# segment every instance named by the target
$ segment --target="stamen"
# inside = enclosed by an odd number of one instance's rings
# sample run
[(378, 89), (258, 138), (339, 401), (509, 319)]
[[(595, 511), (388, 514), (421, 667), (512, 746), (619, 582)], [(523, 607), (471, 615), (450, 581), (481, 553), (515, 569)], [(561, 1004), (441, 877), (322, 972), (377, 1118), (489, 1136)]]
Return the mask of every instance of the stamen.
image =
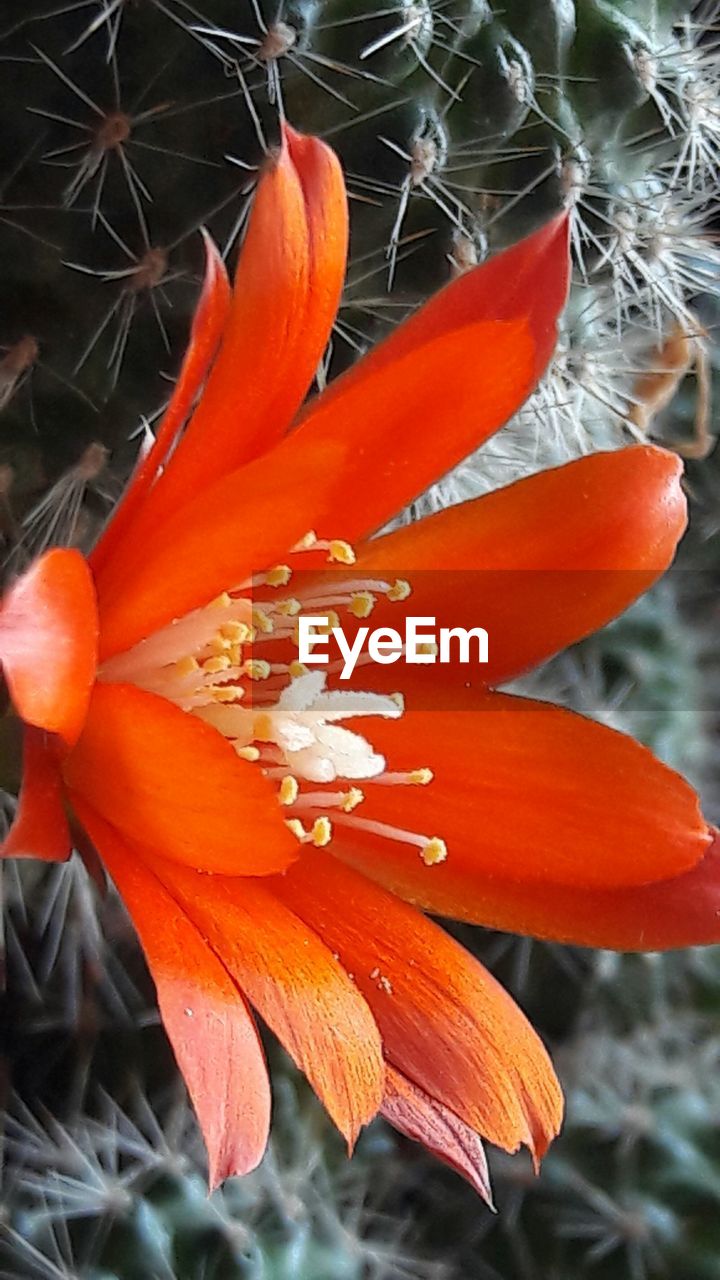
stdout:
[(274, 629), (273, 623), (267, 612), (258, 606), (255, 606), (252, 611), (252, 621), (256, 631), (262, 634), (267, 635), (272, 633)]
[(245, 672), (251, 680), (256, 681), (266, 680), (270, 676), (271, 672), (270, 664), (266, 661), (261, 659), (250, 659), (245, 662), (244, 667)]
[(292, 575), (292, 571), (289, 565), (279, 564), (265, 574), (265, 583), (270, 586), (276, 588), (287, 585)]
[(375, 784), (388, 785), (402, 785), (425, 786), (430, 784), (433, 780), (434, 775), (432, 770), (426, 767), (422, 767), (408, 772), (387, 772), (372, 780)]
[(363, 619), (368, 617), (374, 608), (376, 601), (375, 597), (368, 591), (362, 591), (357, 593), (352, 597), (348, 606), (349, 611), (358, 619)]
[(334, 539), (329, 542), (328, 549), (329, 553), (328, 560), (346, 565), (353, 565), (356, 561), (356, 556), (354, 550), (350, 544), (344, 540)]
[(299, 600), (291, 597), (285, 600), (280, 601), (275, 604), (275, 611), (283, 616), (296, 616), (300, 611), (302, 606)]
[(376, 820), (359, 818), (352, 814), (338, 813), (335, 822), (384, 838), (417, 846), (424, 864), (429, 867), (444, 862), (448, 855), (447, 846), (441, 838), (436, 836), (429, 837), (416, 833)]
[(295, 777), (291, 775), (286, 775), (283, 779), (279, 791), (279, 795), (280, 803), (285, 806), (290, 806), (294, 804), (298, 798), (299, 788), (298, 783)]
[(412, 588), (407, 580), (397, 579), (393, 585), (387, 593), (388, 600), (394, 602), (400, 602), (405, 600), (410, 596)]

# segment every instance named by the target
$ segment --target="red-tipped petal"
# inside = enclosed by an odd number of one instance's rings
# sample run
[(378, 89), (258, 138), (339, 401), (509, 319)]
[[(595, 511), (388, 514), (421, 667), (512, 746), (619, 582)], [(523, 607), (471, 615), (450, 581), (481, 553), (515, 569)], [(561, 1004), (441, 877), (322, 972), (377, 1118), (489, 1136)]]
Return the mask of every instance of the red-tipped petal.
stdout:
[(446, 1106), (436, 1100), (388, 1063), (386, 1070), (386, 1090), (381, 1113), (386, 1120), (407, 1137), (418, 1142), (467, 1180), (489, 1207), (493, 1206), (488, 1166), (482, 1141), (478, 1135)]
[(58, 735), (70, 746), (77, 738), (84, 722), (96, 667), (98, 628), (94, 587), (86, 559), (75, 550), (53, 549), (42, 556), (11, 586), (0, 605), (0, 658), (15, 709), (24, 722)]
[[(521, 324), (487, 322), (439, 338), (418, 357), (412, 354), (380, 371), (377, 398), (366, 401), (359, 383), (352, 403), (293, 433), (270, 453), (220, 481), (170, 517), (142, 545), (134, 538), (114, 559), (98, 585), (105, 656), (125, 648), (168, 621), (213, 598), (225, 588), (282, 559), (302, 536), (313, 528), (322, 537), (349, 537), (370, 531), (447, 466), (438, 456), (450, 432), (465, 436), (458, 458), (468, 452), (477, 438), (479, 417), (497, 409), (496, 427), (507, 418), (528, 389), (527, 374), (531, 359), (531, 340)], [(475, 379), (454, 376), (455, 365), (468, 361), (476, 346), (489, 341), (497, 364), (484, 382), (474, 363)], [(416, 482), (417, 467), (428, 467), (423, 480)]]
[(214, 729), (160, 697), (130, 685), (97, 684), (93, 694), (84, 732), (64, 764), (65, 781), (72, 795), (81, 798), (128, 839), (140, 841), (170, 858), (207, 872), (237, 875), (264, 875), (282, 870), (297, 856), (298, 846), (282, 822), (274, 788), (256, 767), (239, 759), (228, 742)]
[[(678, 877), (638, 887), (613, 890), (581, 890), (562, 885), (523, 884), (480, 872), (476, 875), (467, 867), (440, 881), (423, 877), (412, 859), (381, 868), (376, 859), (372, 873), (407, 898), (436, 913), (524, 935), (576, 945), (623, 951), (657, 951), (720, 943), (720, 836), (716, 835), (705, 856), (691, 870)], [(353, 858), (360, 866), (364, 859)]]
[(287, 429), (309, 389), (328, 340), (340, 298), (345, 269), (348, 229), (347, 204), (341, 168), (335, 154), (317, 138), (305, 137), (285, 126), (281, 146), (260, 180), (237, 271), (230, 314), (219, 355), (195, 413), (148, 506), (148, 517), (157, 524), (217, 479), (271, 447)]
[(446, 841), (448, 858), (440, 864), (425, 866), (417, 848), (338, 823), (333, 847), (345, 858), (346, 834), (352, 862), (406, 897), (406, 868), (414, 882), (425, 884), (432, 902), (444, 883), (470, 886), (475, 875), (481, 884), (488, 875), (522, 884), (564, 884), (578, 888), (606, 890), (658, 881), (682, 874), (701, 860), (711, 839), (692, 788), (633, 739), (563, 709), (526, 699), (491, 693), (477, 712), (408, 712), (398, 721), (373, 720), (370, 737), (393, 771), (430, 767), (435, 780), (422, 787), (363, 784), (366, 800), (356, 816), (358, 829), (369, 819)]
[(424, 916), (323, 852), (311, 852), (284, 876), (267, 882), (269, 887), (322, 938), (349, 972), (370, 1006), (379, 1027), (388, 1060), (413, 1082), (488, 1140), (512, 1152), (524, 1141), (539, 1159), (559, 1127), (562, 1105), (560, 1090), (544, 1047), (510, 997), (472, 956)]
[(383, 1100), (384, 1070), (379, 1033), (366, 1002), (331, 952), (310, 929), (253, 879), (202, 876), (176, 865), (154, 859), (153, 868), (203, 934), (252, 1003), (300, 1067), (350, 1145), (354, 1143), (360, 1128), (374, 1116)]
[(686, 524), (686, 501), (681, 488), (682, 465), (677, 456), (657, 448), (638, 446), (610, 453), (598, 453), (538, 474), (366, 544), (360, 549), (353, 576), (409, 576), (413, 592), (403, 607), (379, 601), (373, 613), (373, 626), (401, 626), (402, 613), (435, 617), (437, 627), (485, 627), (489, 637), (489, 662), (485, 665), (442, 670), (407, 664), (363, 667), (363, 681), (417, 693), (419, 706), (433, 697), (428, 683), (453, 680), (461, 695), (468, 681), (474, 685), (503, 683), (602, 626), (650, 586), (669, 565)]
[[(356, 382), (367, 380), (370, 375), (408, 354), (416, 353), (440, 336), (481, 321), (513, 321), (523, 317), (535, 340), (539, 376), (549, 359), (555, 346), (557, 317), (566, 303), (570, 271), (569, 240), (569, 216), (562, 212), (533, 233), (452, 282), (430, 299), (423, 307), (329, 389), (328, 396), (340, 400)], [(311, 403), (304, 416), (311, 418), (314, 408)], [(481, 363), (487, 356), (480, 350), (478, 359)]]
[(156, 987), (161, 1016), (196, 1111), (208, 1151), (211, 1188), (233, 1174), (244, 1174), (257, 1166), (265, 1151), (270, 1117), (270, 1090), (264, 1054), (253, 1018), (243, 995), (216, 954), (169, 892), (143, 862), (140, 853), (82, 802), (78, 802), (78, 815), (93, 840), (126, 905), (142, 944)]
[(227, 586), (280, 559), (311, 527), (322, 537), (358, 538), (371, 532), (503, 424), (526, 398), (545, 367), (555, 339), (555, 322), (566, 295), (568, 268), (566, 222), (561, 220), (453, 284), (327, 392), (314, 399), (298, 428), (267, 455), (221, 480), (154, 530), (153, 538), (132, 538), (100, 585), (107, 654), (120, 651), (165, 622), (205, 602)]
[(70, 836), (63, 802), (62, 785), (57, 749), (57, 745), (42, 731), (26, 726), (23, 743), (23, 776), (16, 814), (8, 835), (0, 847), (0, 857), (26, 856), (49, 861), (66, 861), (71, 850)]
[(207, 233), (203, 232), (206, 257), (203, 286), (193, 318), (189, 344), (168, 406), (159, 427), (152, 447), (136, 468), (128, 487), (108, 526), (90, 555), (90, 563), (97, 578), (112, 554), (132, 532), (133, 526), (165, 462), (202, 386), (217, 350), (230, 307), (230, 287), (224, 264), (214, 243)]

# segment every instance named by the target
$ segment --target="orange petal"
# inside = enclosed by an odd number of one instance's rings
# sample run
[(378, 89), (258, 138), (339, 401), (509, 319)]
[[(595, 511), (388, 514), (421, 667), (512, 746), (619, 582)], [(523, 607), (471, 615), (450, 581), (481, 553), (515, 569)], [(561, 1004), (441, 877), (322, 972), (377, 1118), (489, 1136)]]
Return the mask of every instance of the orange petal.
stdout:
[[(433, 296), (428, 302), (333, 385), (326, 394), (328, 398), (341, 400), (352, 386), (408, 354), (417, 353), (440, 336), (481, 321), (513, 321), (523, 317), (535, 340), (538, 364), (536, 377), (540, 376), (556, 344), (556, 321), (566, 302), (570, 271), (569, 240), (569, 216), (562, 212), (533, 233), (479, 266), (463, 274)], [(479, 351), (474, 354), (478, 363), (489, 361), (491, 353)], [(305, 417), (313, 417), (314, 401), (306, 410)]]
[(692, 787), (631, 738), (565, 710), (531, 700), (490, 693), (477, 712), (408, 712), (398, 721), (372, 720), (371, 740), (394, 771), (430, 767), (435, 777), (429, 786), (387, 786), (364, 782), (365, 802), (353, 821), (375, 820), (446, 841), (448, 853), (443, 863), (426, 867), (417, 848), (337, 824), (333, 848), (397, 892), (423, 903), (422, 884), (434, 905), (445, 884), (457, 886), (492, 876), (522, 884), (559, 884), (588, 889), (610, 889), (653, 882), (682, 874), (701, 859), (711, 840)]
[(10, 588), (0, 606), (0, 657), (14, 707), (24, 721), (61, 737), (69, 746), (78, 738), (84, 721), (95, 673), (98, 629), (94, 587), (86, 559), (76, 550), (54, 549), (41, 556)]
[(401, 663), (389, 668), (373, 664), (362, 671), (362, 684), (413, 690), (426, 706), (440, 680), (455, 687), (461, 698), (469, 680), (476, 685), (504, 682), (599, 628), (622, 611), (669, 566), (686, 524), (686, 501), (681, 488), (682, 465), (677, 456), (656, 448), (640, 446), (609, 453), (595, 454), (536, 475), (368, 543), (359, 552), (353, 574), (409, 577), (413, 590), (404, 607), (380, 602), (373, 613), (373, 626), (399, 626), (403, 612), (436, 618), (437, 627), (485, 627), (489, 637), (489, 664), (439, 669)]
[(281, 148), (261, 176), (237, 271), (230, 314), (219, 355), (195, 413), (148, 506), (147, 517), (157, 524), (218, 478), (270, 448), (287, 429), (309, 389), (327, 343), (340, 299), (347, 254), (348, 222), (344, 182), (337, 156), (317, 138), (305, 137), (284, 126)]
[(151, 531), (145, 529), (115, 556), (112, 571), (100, 584), (105, 655), (121, 651), (149, 632), (280, 559), (311, 528), (323, 537), (354, 539), (371, 532), (506, 421), (527, 396), (543, 370), (555, 340), (555, 320), (566, 293), (568, 263), (565, 220), (555, 221), (541, 232), (448, 287), (405, 327), (314, 401), (299, 427), (269, 453), (221, 480)]
[(354, 1143), (360, 1128), (374, 1116), (383, 1100), (384, 1074), (380, 1037), (369, 1008), (341, 965), (313, 932), (252, 878), (206, 877), (156, 858), (152, 865), (176, 900), (183, 907), (308, 1079), (350, 1146)]
[(224, 264), (215, 245), (207, 233), (203, 231), (206, 256), (203, 286), (193, 318), (189, 344), (168, 406), (164, 414), (151, 449), (139, 463), (124, 495), (109, 524), (89, 557), (94, 574), (97, 578), (107, 560), (129, 534), (141, 508), (187, 417), (211, 365), (220, 341), (230, 305), (230, 288)]
[(381, 1113), (386, 1120), (407, 1137), (418, 1142), (466, 1179), (489, 1206), (493, 1208), (488, 1166), (483, 1145), (478, 1135), (448, 1108), (432, 1097), (389, 1064), (386, 1068), (386, 1091)]
[[(643, 886), (612, 890), (583, 890), (561, 885), (520, 883), (466, 868), (432, 883), (409, 857), (401, 867), (399, 863), (382, 867), (377, 859), (367, 870), (412, 901), (436, 913), (524, 935), (571, 944), (623, 951), (657, 951), (720, 943), (720, 838), (716, 832), (707, 853), (691, 870), (675, 878)], [(365, 859), (352, 854), (352, 859), (360, 866)]]
[(26, 856), (49, 861), (66, 861), (71, 850), (70, 836), (63, 801), (61, 777), (56, 743), (49, 740), (44, 732), (26, 726), (23, 737), (23, 777), (15, 818), (6, 838), (0, 847), (0, 857)]
[(369, 1004), (379, 1027), (388, 1060), (414, 1083), (488, 1140), (512, 1152), (524, 1141), (539, 1159), (558, 1129), (561, 1116), (561, 1094), (544, 1047), (510, 997), (471, 955), (423, 915), (324, 853), (312, 851), (284, 876), (267, 882), (272, 891), (311, 927), (340, 959)]
[(208, 1150), (211, 1188), (230, 1175), (247, 1173), (258, 1165), (266, 1146), (270, 1115), (270, 1090), (264, 1054), (253, 1018), (243, 995), (216, 954), (180, 906), (143, 861), (141, 855), (83, 802), (78, 800), (78, 815), (98, 849), (134, 922), (155, 982), (162, 1020), (190, 1094)]
[(255, 766), (239, 759), (228, 742), (214, 729), (160, 697), (130, 685), (97, 684), (92, 697), (85, 730), (64, 765), (64, 777), (73, 797), (80, 797), (130, 840), (137, 840), (171, 858), (208, 872), (236, 875), (262, 875), (282, 870), (297, 856), (298, 844), (287, 830), (281, 818), (274, 789)]
[[(165, 521), (151, 536), (132, 540), (116, 554), (98, 586), (102, 622), (103, 656), (131, 646), (136, 640), (283, 558), (311, 528), (321, 536), (349, 537), (372, 530), (445, 467), (434, 461), (436, 447), (450, 431), (466, 433), (458, 458), (468, 452), (477, 438), (478, 404), (498, 407), (498, 426), (518, 403), (517, 378), (523, 381), (531, 359), (531, 341), (519, 323), (481, 324), (438, 339), (419, 358), (411, 354), (378, 373), (384, 385), (370, 413), (359, 383), (355, 395), (354, 418), (329, 415), (294, 433), (268, 454), (216, 483)], [(489, 342), (498, 366), (488, 384), (450, 376), (452, 367)], [(427, 457), (429, 471), (417, 485), (413, 477)], [(426, 440), (418, 438), (418, 423), (433, 423)], [(407, 445), (412, 430), (413, 448)]]

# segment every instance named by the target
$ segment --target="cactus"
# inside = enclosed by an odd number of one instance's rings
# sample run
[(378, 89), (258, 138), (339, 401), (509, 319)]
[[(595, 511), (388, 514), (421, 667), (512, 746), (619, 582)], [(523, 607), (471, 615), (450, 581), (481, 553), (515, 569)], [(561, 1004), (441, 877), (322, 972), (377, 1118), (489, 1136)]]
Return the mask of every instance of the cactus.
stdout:
[[(243, 1179), (231, 1179), (208, 1199), (205, 1180), (197, 1165), (201, 1150), (194, 1120), (185, 1100), (174, 1096), (153, 1102), (137, 1087), (125, 1108), (103, 1093), (92, 1111), (83, 1111), (66, 1123), (34, 1113), (18, 1102), (7, 1118), (8, 1179), (5, 1204), (9, 1221), (0, 1250), (0, 1274), (38, 1280), (81, 1275), (89, 1280), (147, 1280), (151, 1277), (200, 1280), (441, 1280), (441, 1267), (416, 1255), (402, 1230), (380, 1217), (381, 1189), (369, 1190), (366, 1162), (348, 1165), (314, 1106), (287, 1078), (276, 1092), (276, 1133), (261, 1169)], [(370, 1134), (363, 1143), (375, 1161), (393, 1157), (389, 1138)]]
[[(558, 354), (543, 386), (510, 429), (428, 501), (495, 486), (539, 465), (658, 428), (661, 385), (672, 390), (703, 347), (698, 310), (717, 277), (719, 257), (705, 230), (720, 153), (713, 7), (599, 0), (533, 6), (462, 0), (440, 6), (428, 0), (293, 0), (277, 11), (274, 2), (210, 0), (197, 11), (183, 0), (7, 6), (0, 41), (10, 111), (0, 148), (0, 212), (2, 468), (3, 503), (26, 552), (35, 551), (43, 524), (46, 538), (76, 540), (108, 510), (107, 476), (124, 476), (135, 452), (140, 421), (156, 412), (183, 345), (201, 258), (196, 228), (205, 222), (229, 254), (242, 226), (254, 170), (277, 135), (278, 112), (331, 140), (344, 161), (351, 197), (353, 253), (331, 356), (319, 377), (333, 376), (413, 305), (458, 272), (525, 232), (567, 201), (573, 202), (576, 284)], [(678, 351), (674, 373), (661, 377), (673, 341)]]
[[(50, 541), (88, 544), (112, 504), (177, 370), (202, 269), (198, 226), (206, 224), (231, 260), (242, 232), (257, 166), (277, 138), (280, 115), (327, 138), (342, 156), (350, 194), (352, 235), (347, 287), (319, 384), (335, 376), (431, 291), (571, 203), (575, 280), (558, 350), (542, 385), (510, 426), (412, 507), (408, 519), (586, 451), (653, 435), (700, 455), (708, 444), (703, 408), (710, 377), (706, 332), (716, 325), (720, 256), (709, 232), (720, 166), (718, 7), (707, 0), (449, 0), (197, 0), (8, 0), (0, 18), (0, 55), (7, 102), (0, 152), (0, 529), (11, 574)], [(538, 1181), (496, 1160), (497, 1226), (456, 1179), (374, 1128), (349, 1167), (303, 1089), (286, 1074), (273, 1149), (258, 1173), (205, 1199), (189, 1107), (167, 1087), (173, 1075), (144, 969), (115, 898), (96, 892), (77, 860), (65, 867), (6, 867), (8, 979), (13, 1045), (6, 1069), (15, 1091), (7, 1124), (9, 1233), (0, 1262), (8, 1276), (133, 1280), (152, 1276), (342, 1280), (477, 1276), (479, 1280), (573, 1280), (580, 1276), (709, 1280), (717, 1275), (714, 1038), (719, 986), (716, 951), (659, 958), (605, 957), (475, 934), (478, 953), (505, 969), (545, 1034), (562, 1046), (569, 1094), (568, 1130)], [(670, 582), (607, 631), (551, 664), (531, 687), (632, 732), (701, 784), (710, 770), (704, 723), (714, 673), (691, 588)], [(698, 499), (692, 559), (712, 572), (717, 564), (717, 461), (692, 463), (691, 489)], [(369, 1194), (365, 1153), (384, 1156), (382, 1185)], [(407, 1236), (411, 1200), (422, 1241)], [(677, 1023), (678, 1002), (696, 1010)], [(600, 1028), (588, 1039), (584, 1014)]]

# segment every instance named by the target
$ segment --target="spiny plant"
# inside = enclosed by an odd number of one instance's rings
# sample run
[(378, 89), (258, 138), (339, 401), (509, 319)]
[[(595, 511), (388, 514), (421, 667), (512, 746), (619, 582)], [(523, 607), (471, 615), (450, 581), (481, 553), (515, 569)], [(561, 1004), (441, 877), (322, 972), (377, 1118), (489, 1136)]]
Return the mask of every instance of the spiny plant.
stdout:
[[(13, 2), (4, 9), (0, 48), (10, 110), (0, 148), (0, 259), (2, 283), (3, 493), (16, 527), (4, 532), (31, 553), (42, 499), (60, 512), (46, 537), (65, 541), (82, 536), (75, 509), (99, 516), (107, 507), (104, 477), (127, 472), (143, 416), (151, 418), (164, 397), (160, 374), (173, 375), (186, 331), (200, 264), (199, 225), (205, 223), (229, 254), (241, 229), (255, 170), (276, 138), (279, 114), (331, 141), (343, 159), (350, 189), (353, 235), (347, 288), (321, 380), (337, 372), (431, 291), (569, 202), (574, 206), (575, 286), (558, 352), (546, 380), (510, 430), (425, 500), (438, 505), (580, 451), (661, 430), (660, 412), (685, 375), (699, 374), (688, 447), (706, 449), (707, 338), (702, 321), (704, 297), (716, 287), (719, 259), (708, 230), (719, 168), (717, 5), (641, 0), (490, 4), (487, 0), (291, 0), (287, 3), (165, 0), (70, 3)], [(71, 470), (73, 501), (52, 487)], [(98, 444), (113, 451), (108, 467), (99, 467)]]
[[(8, 102), (0, 156), (0, 525), (11, 572), (50, 542), (87, 542), (108, 510), (164, 400), (178, 365), (199, 283), (202, 223), (231, 259), (242, 232), (257, 168), (276, 140), (280, 115), (330, 141), (343, 159), (350, 192), (352, 239), (347, 288), (318, 384), (333, 377), (429, 293), (569, 203), (573, 210), (574, 285), (557, 354), (541, 387), (509, 428), (416, 504), (407, 519), (585, 451), (655, 434), (694, 453), (707, 448), (708, 333), (717, 322), (718, 251), (711, 234), (720, 164), (718, 5), (666, 0), (541, 0), (292, 0), (279, 6), (269, 0), (8, 0), (0, 20), (0, 57)], [(714, 959), (616, 960), (503, 941), (507, 963), (540, 1025), (558, 1042), (568, 1038), (588, 1001), (608, 1009), (592, 1083), (571, 1089), (568, 1136), (538, 1182), (496, 1164), (500, 1226), (476, 1211), (455, 1179), (430, 1177), (422, 1156), (404, 1159), (382, 1223), (365, 1209), (366, 1171), (336, 1160), (326, 1130), (314, 1131), (305, 1099), (287, 1105), (288, 1154), (274, 1152), (260, 1173), (205, 1202), (185, 1108), (157, 1101), (171, 1071), (143, 972), (112, 898), (99, 898), (70, 867), (10, 870), (8, 957), (16, 1045), (10, 1065), (17, 1096), (10, 1128), (12, 1233), (3, 1265), (11, 1276), (148, 1277), (272, 1276), (273, 1280), (440, 1275), (565, 1280), (586, 1274), (648, 1280), (667, 1265), (677, 1280), (709, 1278), (714, 1241), (693, 1226), (694, 1209), (662, 1180), (670, 1148), (677, 1182), (686, 1156), (697, 1172), (691, 1205), (704, 1206), (702, 1181), (715, 1137), (679, 1114), (685, 1105), (708, 1117), (708, 1075), (688, 1083), (687, 1105), (674, 1087), (667, 1039), (655, 1028), (646, 1046), (663, 1082), (643, 1095), (653, 1134), (676, 1106), (669, 1139), (643, 1136), (634, 1185), (624, 1162), (644, 1055), (628, 1031), (643, 1002), (656, 1015), (677, 999), (715, 1009)], [(683, 770), (702, 767), (689, 753), (704, 711), (686, 626), (672, 590), (664, 590), (543, 677), (571, 703), (636, 733)], [(402, 1235), (410, 1201), (433, 1188), (440, 1202), (442, 1269), (409, 1257)], [(692, 489), (705, 495), (703, 556), (716, 564), (713, 461), (692, 468)], [(630, 1083), (612, 1134), (618, 1058)], [(567, 1056), (567, 1079), (580, 1081), (579, 1048)], [(74, 1086), (57, 1089), (58, 1063)], [(116, 1073), (118, 1044), (129, 1073)]]
[(310, 1280), (440, 1280), (448, 1274), (442, 1263), (424, 1259), (412, 1248), (409, 1225), (382, 1211), (393, 1181), (386, 1176), (370, 1185), (369, 1160), (391, 1169), (395, 1158), (391, 1139), (378, 1129), (364, 1137), (356, 1162), (347, 1163), (340, 1142), (300, 1084), (286, 1075), (276, 1088), (274, 1137), (261, 1168), (243, 1179), (230, 1179), (208, 1199), (201, 1144), (187, 1100), (168, 1088), (151, 1098), (137, 1079), (130, 1080), (122, 1104), (96, 1085), (96, 1098), (63, 1122), (38, 1105), (33, 1109), (16, 1096), (12, 1101), (5, 1125), (6, 1170), (4, 1239), (0, 1242), (0, 1275), (40, 1280), (81, 1276), (86, 1280)]

